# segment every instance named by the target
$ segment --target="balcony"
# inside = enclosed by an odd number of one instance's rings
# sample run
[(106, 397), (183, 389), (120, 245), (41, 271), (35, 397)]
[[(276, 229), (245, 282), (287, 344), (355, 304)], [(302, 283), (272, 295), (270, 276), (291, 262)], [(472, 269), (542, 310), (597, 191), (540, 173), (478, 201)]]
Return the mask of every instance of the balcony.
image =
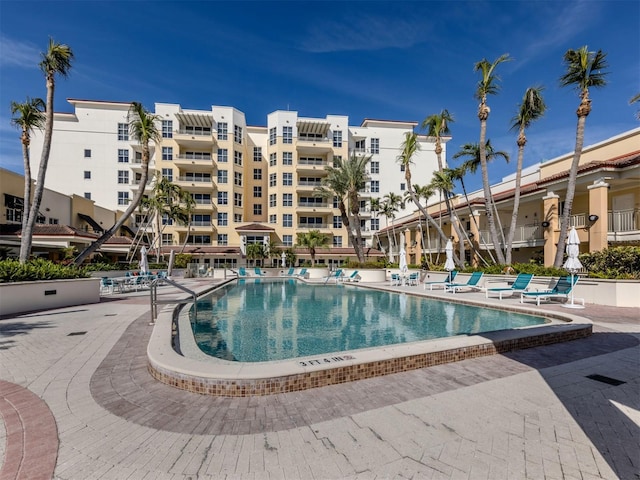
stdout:
[(607, 239), (609, 242), (632, 241), (636, 241), (640, 240), (640, 210), (636, 209), (628, 209), (630, 210), (612, 211), (608, 212), (608, 230)]
[[(538, 224), (526, 224), (524, 225), (517, 225), (514, 236), (512, 246), (513, 248), (534, 247), (544, 246), (544, 227)], [(481, 230), (480, 233), (479, 245), (480, 249), (484, 249), (485, 245), (492, 248), (493, 244), (489, 230)], [(508, 233), (508, 228), (504, 228), (503, 233), (505, 239)]]
[(332, 151), (332, 145), (333, 147), (332, 139), (326, 137), (318, 138), (309, 138), (299, 135), (297, 139), (296, 150), (300, 153), (310, 153), (314, 154), (323, 153), (328, 153)]
[(191, 155), (178, 155), (173, 157), (173, 162), (176, 166), (190, 171), (205, 172), (213, 172), (215, 167), (211, 157), (207, 158), (201, 158), (195, 157)]
[(296, 190), (299, 191), (315, 191), (313, 190), (322, 186), (322, 183), (320, 179), (316, 180), (318, 181), (306, 180), (299, 180), (296, 185)]
[(213, 221), (192, 221), (189, 225), (185, 224), (174, 224), (174, 228), (179, 232), (186, 232), (187, 230), (192, 233), (210, 233), (215, 231)]
[(333, 210), (333, 206), (325, 202), (320, 203), (312, 202), (298, 202), (296, 212), (313, 213), (329, 213)]
[(213, 147), (215, 143), (215, 139), (211, 131), (206, 132), (200, 131), (193, 131), (182, 129), (173, 132), (173, 139), (181, 146), (199, 148), (208, 148)]
[(188, 176), (180, 176), (175, 179), (173, 183), (188, 191), (193, 192), (204, 192), (208, 193), (216, 190), (216, 188), (212, 177), (207, 178)]
[(212, 203), (214, 202), (210, 200), (208, 201), (197, 201), (194, 203), (192, 207), (193, 211), (202, 212), (204, 212), (217, 211), (217, 207), (215, 203)]
[[(324, 223), (318, 224), (300, 223), (296, 226), (297, 230), (305, 230), (303, 231), (312, 230), (333, 230), (333, 227), (334, 228), (332, 224)], [(328, 232), (322, 232), (325, 233), (330, 233)]]
[(309, 172), (319, 174), (323, 174), (324, 169), (329, 163), (324, 159), (309, 159), (303, 158), (299, 159), (296, 165), (296, 171), (301, 172)]

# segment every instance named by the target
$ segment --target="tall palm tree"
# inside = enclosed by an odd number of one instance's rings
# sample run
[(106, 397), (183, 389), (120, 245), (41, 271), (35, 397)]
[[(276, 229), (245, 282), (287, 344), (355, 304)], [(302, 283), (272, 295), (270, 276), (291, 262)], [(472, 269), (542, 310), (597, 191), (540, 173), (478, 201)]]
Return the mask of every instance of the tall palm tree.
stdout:
[(566, 241), (575, 192), (577, 173), (584, 141), (584, 131), (587, 117), (591, 110), (591, 100), (589, 96), (589, 89), (602, 87), (606, 85), (606, 74), (603, 70), (607, 68), (606, 54), (600, 50), (591, 53), (586, 45), (577, 50), (570, 49), (564, 55), (564, 61), (566, 68), (566, 72), (560, 79), (561, 86), (572, 86), (578, 90), (581, 100), (580, 104), (576, 112), (577, 116), (576, 139), (573, 159), (570, 169), (564, 206), (560, 222), (560, 231), (554, 265), (557, 269), (562, 265)]
[(511, 221), (507, 235), (505, 249), (505, 263), (510, 266), (512, 259), (512, 246), (515, 233), (518, 216), (521, 190), (521, 181), (524, 153), (524, 148), (527, 141), (525, 130), (531, 126), (531, 124), (543, 116), (546, 110), (546, 106), (542, 94), (543, 87), (530, 87), (526, 90), (521, 103), (516, 114), (512, 120), (511, 129), (518, 130), (518, 135), (517, 142), (518, 148), (513, 209)]
[(141, 170), (142, 170), (138, 189), (134, 198), (129, 204), (122, 216), (117, 220), (115, 224), (103, 233), (97, 240), (93, 242), (75, 258), (74, 263), (79, 265), (91, 254), (95, 251), (118, 231), (123, 224), (129, 219), (140, 203), (143, 197), (149, 174), (149, 165), (151, 154), (150, 145), (151, 141), (159, 145), (161, 141), (161, 132), (158, 127), (158, 123), (161, 119), (158, 115), (154, 115), (147, 111), (141, 103), (133, 102), (130, 107), (128, 116), (130, 137), (138, 142), (142, 147)]
[[(434, 186), (428, 185), (421, 186), (418, 184), (413, 184), (413, 190), (419, 202), (423, 200), (426, 208), (428, 202), (435, 192)], [(422, 233), (422, 244), (424, 249), (425, 241), (425, 234), (427, 241), (427, 247), (429, 251), (429, 263), (433, 264), (432, 252), (431, 245), (431, 239), (429, 229), (429, 223), (425, 220), (425, 228), (426, 232), (423, 231), (422, 222), (422, 217), (419, 217), (418, 222), (419, 220), (418, 226)]]
[(155, 224), (155, 238), (153, 243), (157, 245), (156, 254), (156, 262), (160, 262), (161, 249), (162, 245), (162, 232), (164, 228), (162, 221), (166, 218), (172, 221), (178, 221), (186, 223), (184, 212), (180, 204), (184, 195), (183, 189), (158, 173), (157, 173), (151, 196), (147, 198), (150, 214), (154, 216)]
[[(405, 178), (408, 192), (413, 202), (418, 208), (429, 224), (435, 228), (442, 241), (442, 245), (446, 245), (447, 238), (440, 226), (435, 221), (420, 202), (417, 196), (413, 190), (411, 170), (414, 155), (420, 150), (420, 145), (417, 140), (417, 134), (413, 132), (407, 132), (404, 140), (401, 145), (401, 152), (397, 159), (400, 164), (404, 166), (405, 172)], [(454, 262), (459, 263), (459, 258), (454, 253)]]
[(45, 77), (47, 91), (45, 117), (43, 145), (36, 186), (26, 224), (22, 231), (21, 244), (19, 259), (20, 263), (25, 263), (30, 256), (32, 243), (33, 230), (40, 207), (43, 195), (53, 132), (55, 81), (57, 76), (68, 77), (74, 55), (71, 49), (68, 45), (57, 43), (51, 37), (46, 54), (41, 52), (41, 61), (39, 65)]
[[(338, 207), (340, 211), (343, 226), (347, 231), (350, 242), (354, 249), (359, 262), (365, 262), (360, 221), (360, 209), (359, 192), (365, 188), (368, 178), (366, 166), (372, 157), (353, 154), (347, 159), (338, 158), (334, 160), (334, 165), (326, 167), (327, 175), (323, 178), (321, 187), (315, 189), (315, 194), (321, 197), (329, 199), (335, 196), (338, 200)], [(350, 217), (353, 218), (353, 229), (352, 227)]]
[(192, 213), (196, 203), (194, 199), (192, 194), (187, 190), (183, 190), (181, 195), (181, 199), (180, 203), (182, 207), (182, 212), (186, 218), (186, 223), (184, 217), (182, 220), (178, 220), (187, 227), (187, 230), (179, 253), (183, 253), (188, 241), (190, 229), (191, 229)]
[[(395, 218), (395, 214), (402, 208), (404, 208), (403, 198), (393, 192), (383, 195), (383, 200), (380, 211), (385, 216), (387, 223), (387, 232), (389, 252), (389, 260), (393, 262), (393, 248), (396, 244), (395, 237), (395, 231), (393, 225), (393, 221)], [(390, 233), (388, 229), (390, 219), (393, 236), (393, 242)]]
[(318, 230), (310, 230), (310, 231), (297, 235), (297, 244), (295, 245), (308, 249), (312, 260), (312, 265), (315, 265), (315, 261), (316, 249), (328, 245), (329, 240), (327, 236), (323, 234)]
[(24, 103), (11, 102), (11, 112), (13, 116), (10, 123), (21, 130), (21, 139), (24, 168), (24, 192), (22, 222), (22, 231), (25, 231), (30, 210), (32, 179), (30, 160), (30, 148), (31, 132), (36, 129), (40, 129), (44, 128), (45, 122), (45, 102), (39, 98), (32, 99), (28, 97)]
[(502, 251), (499, 247), (499, 239), (494, 216), (490, 203), (491, 194), (488, 171), (487, 160), (487, 154), (485, 148), (487, 121), (490, 112), (490, 108), (487, 104), (487, 96), (497, 94), (499, 90), (498, 82), (499, 78), (495, 73), (496, 66), (511, 59), (508, 54), (503, 54), (492, 62), (483, 59), (475, 64), (474, 70), (480, 73), (481, 78), (477, 85), (475, 96), (480, 102), (478, 109), (478, 117), (480, 121), (480, 137), (479, 141), (480, 149), (480, 160), (481, 164), (483, 185), (486, 202), (485, 206), (488, 226), (491, 234), (492, 241), (496, 247), (496, 255), (499, 263), (504, 264), (505, 259)]
[(438, 114), (433, 114), (426, 118), (422, 123), (422, 128), (427, 129), (427, 135), (435, 138), (435, 152), (437, 156), (438, 166), (439, 171), (442, 171), (443, 167), (441, 156), (443, 150), (442, 146), (441, 137), (450, 133), (449, 124), (454, 122), (453, 116), (445, 108)]

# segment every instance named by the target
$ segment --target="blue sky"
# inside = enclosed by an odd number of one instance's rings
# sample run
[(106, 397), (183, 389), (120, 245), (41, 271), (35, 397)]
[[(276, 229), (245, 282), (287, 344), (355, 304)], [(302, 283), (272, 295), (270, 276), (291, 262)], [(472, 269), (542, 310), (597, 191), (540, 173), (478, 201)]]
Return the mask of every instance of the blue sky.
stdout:
[[(587, 120), (585, 146), (640, 126), (635, 115), (640, 106), (630, 106), (627, 101), (640, 91), (640, 3), (636, 1), (506, 1), (392, 2), (216, 1), (182, 2), (52, 1), (40, 2), (0, 0), (0, 167), (23, 172), (18, 130), (10, 125), (10, 102), (46, 96), (45, 82), (36, 64), (50, 37), (73, 48), (75, 59), (70, 76), (57, 82), (55, 111), (73, 111), (66, 98), (141, 102), (150, 110), (155, 102), (179, 103), (184, 108), (209, 109), (211, 105), (232, 105), (245, 113), (249, 125), (266, 125), (266, 115), (275, 110), (297, 110), (301, 116), (349, 115), (351, 125), (358, 125), (366, 118), (419, 121), (445, 107), (456, 117), (446, 155), (451, 166), (458, 164), (450, 159), (462, 144), (479, 141), (479, 126), (473, 94), (479, 77), (472, 69), (475, 62), (508, 53), (515, 59), (498, 67), (502, 90), (489, 100), (488, 136), (496, 148), (512, 154), (511, 165), (501, 161), (489, 166), (492, 183), (515, 170), (516, 134), (508, 125), (527, 86), (544, 85), (548, 114), (529, 130), (525, 166), (572, 151), (574, 144), (578, 95), (574, 90), (560, 87), (558, 79), (564, 73), (563, 53), (584, 46), (608, 53), (608, 87), (592, 90), (593, 110)], [(479, 174), (467, 182), (472, 189), (481, 187)], [(416, 179), (416, 183), (425, 184), (431, 179)]]

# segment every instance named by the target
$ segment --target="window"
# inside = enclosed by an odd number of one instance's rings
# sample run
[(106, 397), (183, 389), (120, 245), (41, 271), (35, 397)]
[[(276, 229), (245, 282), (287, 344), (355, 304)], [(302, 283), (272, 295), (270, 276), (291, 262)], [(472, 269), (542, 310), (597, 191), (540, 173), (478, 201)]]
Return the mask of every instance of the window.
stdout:
[(218, 149), (217, 156), (217, 161), (220, 163), (227, 163), (228, 161), (228, 149), (224, 149), (220, 148), (222, 149)]
[(283, 173), (283, 186), (292, 186), (293, 184), (293, 174), (291, 173)]
[(162, 138), (172, 138), (173, 136), (173, 124), (172, 120), (162, 120)]
[(162, 177), (170, 182), (174, 181), (173, 180), (173, 169), (169, 168), (163, 168), (162, 171)]
[[(137, 152), (136, 150), (135, 155), (135, 159), (137, 163), (140, 163), (142, 160), (142, 152)], [(127, 155), (128, 157), (128, 154)]]
[(242, 153), (237, 151), (234, 151), (234, 164), (241, 166), (242, 166)]
[(373, 174), (379, 174), (379, 168), (380, 162), (378, 161), (371, 161), (370, 164), (370, 173)]
[(172, 245), (173, 243), (173, 234), (169, 233), (163, 233), (162, 236), (162, 244), (165, 245)]
[(207, 193), (193, 193), (192, 192), (191, 197), (195, 204), (203, 205), (207, 205), (211, 204), (211, 194)]
[(333, 227), (336, 228), (342, 228), (342, 220), (341, 216), (333, 216)]
[(260, 186), (254, 186), (253, 189), (253, 197), (256, 198), (261, 198), (262, 196), (262, 187)]
[(332, 243), (333, 247), (342, 247), (342, 236), (333, 236), (333, 240)]
[(333, 158), (333, 167), (338, 168), (340, 164), (342, 161), (342, 156), (338, 155), (334, 155)]
[(371, 138), (370, 141), (370, 153), (373, 154), (379, 154), (379, 138)]
[(173, 148), (171, 147), (162, 147), (162, 160), (169, 161), (173, 160)]
[(262, 205), (260, 204), (254, 204), (253, 207), (253, 214), (256, 215), (262, 215)]
[(283, 126), (283, 143), (286, 144), (292, 144), (292, 137), (293, 139), (292, 132), (292, 126)]
[(129, 150), (125, 149), (118, 149), (118, 163), (129, 163)]
[(234, 214), (234, 223), (241, 223), (243, 220), (243, 218), (242, 214)]
[(242, 194), (240, 193), (234, 193), (234, 206), (238, 207), (242, 207)]
[(235, 125), (234, 126), (234, 142), (239, 143), (237, 144), (242, 144), (242, 133), (243, 129), (241, 126)]
[(211, 215), (207, 214), (195, 214), (191, 215), (191, 224), (195, 226), (210, 226), (211, 224)]
[(217, 178), (217, 182), (220, 184), (227, 184), (228, 182), (228, 171), (226, 170), (218, 170)]
[(262, 160), (262, 148), (260, 147), (254, 147), (253, 154), (253, 161), (256, 162), (261, 162)]
[(91, 200), (91, 192), (84, 192), (84, 195), (83, 195), (85, 199), (87, 199)]
[(117, 129), (117, 135), (118, 141), (128, 141), (129, 139), (129, 125), (126, 123), (118, 123)]
[(277, 222), (277, 215), (273, 214), (269, 215), (269, 223), (272, 224), (276, 224)]
[(333, 147), (342, 147), (342, 131), (334, 131), (333, 134)]
[(269, 197), (269, 206), (272, 207), (276, 207), (277, 205), (277, 195), (275, 194), (270, 194)]
[(371, 230), (374, 231), (378, 231), (379, 229), (379, 218), (372, 218), (371, 221)]
[(335, 209), (339, 208), (340, 198), (335, 196), (333, 198), (333, 208)]
[(401, 164), (400, 167), (400, 171), (403, 172), (405, 171), (405, 164)]
[(269, 156), (269, 165), (271, 166), (275, 166), (277, 162), (277, 154), (275, 153), (271, 153)]
[(289, 193), (284, 193), (283, 196), (283, 206), (287, 206), (289, 207), (293, 206), (293, 194)]
[(366, 148), (365, 145), (365, 141), (364, 139), (362, 140), (357, 140), (355, 143), (355, 151), (360, 153), (365, 152)]
[(185, 159), (207, 160), (211, 160), (211, 153), (207, 152), (202, 152), (186, 151), (184, 155)]
[(117, 178), (118, 184), (129, 184), (129, 171), (123, 170), (119, 170), (118, 172), (118, 176)]
[(283, 245), (289, 247), (293, 246), (293, 236), (291, 235), (283, 235), (282, 237), (283, 241)]
[(403, 181), (403, 183), (400, 183), (400, 189), (401, 191), (405, 191), (406, 189), (406, 185)]
[(276, 144), (277, 138), (277, 131), (276, 127), (274, 127), (269, 129), (269, 144), (272, 145)]
[(220, 211), (217, 215), (217, 225), (220, 226), (227, 226), (228, 224), (228, 214), (226, 213), (220, 213)]
[(211, 128), (209, 127), (195, 126), (186, 126), (185, 129), (185, 133), (188, 134), (201, 136), (210, 135), (211, 133)]
[(211, 174), (209, 173), (195, 172), (186, 172), (184, 178), (185, 181), (198, 182), (211, 182)]
[(162, 221), (161, 219), (162, 225), (173, 225), (173, 219), (169, 217), (169, 215), (165, 213), (165, 214), (162, 215)]
[(217, 237), (217, 242), (218, 246), (224, 246), (228, 245), (228, 235), (226, 234), (218, 234)]
[(283, 152), (283, 165), (292, 165), (293, 161), (293, 156), (292, 152)]
[(48, 223), (51, 224), (55, 225), (59, 224), (59, 219), (53, 218), (49, 218)]
[(222, 123), (218, 123), (218, 140), (227, 140), (228, 138), (228, 124), (225, 122), (220, 122)]
[(91, 149), (84, 149), (84, 158), (91, 158)]
[(211, 243), (211, 236), (209, 235), (189, 235), (187, 239), (187, 243), (189, 244), (196, 245), (210, 245)]
[(253, 172), (253, 176), (254, 180), (262, 180), (262, 169), (254, 169)]
[(269, 186), (273, 187), (277, 185), (277, 174), (274, 173), (269, 175)]
[(21, 222), (24, 209), (24, 198), (15, 196), (9, 194), (5, 194), (5, 207), (6, 217), (7, 221), (14, 222)]
[(228, 192), (221, 192), (219, 191), (217, 195), (217, 204), (220, 205), (228, 205)]
[(84, 171), (84, 179), (91, 179), (91, 171)]
[(129, 202), (129, 192), (124, 192), (120, 191), (122, 192), (117, 192), (118, 198), (118, 205), (127, 205)]
[(234, 185), (241, 186), (242, 186), (242, 173), (238, 172), (234, 172)]
[(379, 193), (379, 181), (377, 180), (372, 180), (371, 183), (370, 189), (372, 193)]
[(291, 214), (283, 214), (283, 227), (293, 227), (293, 215)]

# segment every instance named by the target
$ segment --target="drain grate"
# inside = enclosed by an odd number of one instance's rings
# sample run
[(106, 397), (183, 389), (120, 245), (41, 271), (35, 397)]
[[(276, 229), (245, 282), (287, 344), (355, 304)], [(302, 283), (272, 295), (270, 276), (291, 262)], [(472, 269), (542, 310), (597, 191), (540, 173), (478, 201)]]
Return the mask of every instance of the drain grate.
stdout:
[(86, 331), (81, 331), (77, 332), (72, 332), (67, 335), (68, 336), (74, 336), (83, 335), (87, 333)]
[(588, 375), (585, 377), (594, 380), (611, 385), (616, 386), (618, 386), (626, 383), (627, 382), (623, 381), (613, 378), (597, 374), (590, 374), (592, 375)]

